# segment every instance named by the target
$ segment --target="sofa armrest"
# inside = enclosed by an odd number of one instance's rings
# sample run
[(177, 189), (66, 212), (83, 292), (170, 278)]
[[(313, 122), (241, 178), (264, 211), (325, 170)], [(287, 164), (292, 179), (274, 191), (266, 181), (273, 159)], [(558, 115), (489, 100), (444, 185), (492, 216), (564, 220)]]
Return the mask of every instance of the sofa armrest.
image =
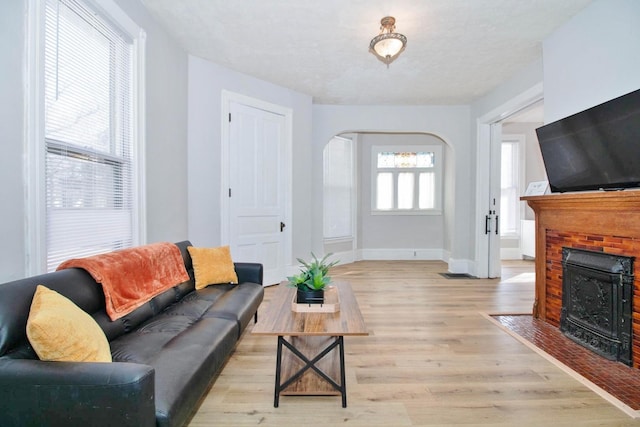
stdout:
[(259, 263), (250, 263), (236, 262), (234, 264), (239, 283), (247, 282), (256, 283), (262, 285), (263, 283), (263, 265)]
[(154, 370), (150, 366), (131, 363), (45, 362), (37, 360), (8, 359), (0, 360), (0, 426), (44, 425), (49, 426), (156, 426), (154, 394)]

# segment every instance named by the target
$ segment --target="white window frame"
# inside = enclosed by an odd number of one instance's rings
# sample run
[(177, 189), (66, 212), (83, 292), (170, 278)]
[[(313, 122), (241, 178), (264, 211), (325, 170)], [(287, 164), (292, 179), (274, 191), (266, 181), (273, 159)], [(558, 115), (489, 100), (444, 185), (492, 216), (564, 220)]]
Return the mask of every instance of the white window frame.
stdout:
[[(46, 147), (44, 141), (44, 50), (45, 0), (28, 0), (27, 29), (26, 81), (25, 100), (27, 107), (25, 125), (26, 153), (25, 160), (25, 169), (26, 241), (26, 270), (28, 275), (42, 274), (46, 272), (46, 216), (45, 159)], [(144, 159), (146, 136), (144, 121), (145, 117), (145, 56), (146, 34), (113, 0), (83, 0), (86, 4), (107, 20), (116, 26), (132, 40), (132, 83), (133, 105), (131, 111), (132, 131), (134, 204), (132, 227), (134, 245), (146, 243), (146, 235), (145, 159)]]
[[(372, 146), (371, 153), (371, 215), (442, 215), (443, 173), (444, 157), (442, 144), (424, 144), (420, 145), (404, 145)], [(434, 192), (434, 208), (423, 209), (417, 208), (418, 192), (418, 188), (417, 181), (414, 190), (414, 208), (410, 209), (398, 209), (397, 195), (393, 194), (394, 202), (394, 208), (390, 209), (377, 209), (377, 176), (379, 172), (392, 172), (394, 175), (394, 189), (396, 185), (398, 173), (405, 172), (418, 172), (422, 170), (426, 170), (433, 171), (435, 175)], [(378, 168), (377, 163), (378, 153), (383, 152), (434, 152), (434, 166), (428, 169), (418, 168)]]
[[(517, 179), (516, 196), (513, 202), (515, 207), (514, 211), (515, 215), (515, 231), (504, 233), (500, 232), (500, 237), (504, 239), (518, 239), (521, 235), (521, 221), (524, 217), (524, 203), (519, 200), (519, 196), (523, 193), (523, 188), (525, 180), (525, 164), (524, 160), (525, 150), (525, 136), (521, 134), (502, 134), (501, 149), (504, 144), (510, 144), (517, 147), (517, 153), (514, 154), (511, 160), (517, 165), (517, 169), (514, 173), (514, 178)], [(500, 210), (506, 209), (506, 204), (501, 200)], [(501, 220), (504, 221), (504, 214), (501, 214)], [(501, 162), (506, 161), (501, 155)], [(501, 163), (501, 170), (503, 169)], [(502, 193), (502, 184), (501, 191)]]

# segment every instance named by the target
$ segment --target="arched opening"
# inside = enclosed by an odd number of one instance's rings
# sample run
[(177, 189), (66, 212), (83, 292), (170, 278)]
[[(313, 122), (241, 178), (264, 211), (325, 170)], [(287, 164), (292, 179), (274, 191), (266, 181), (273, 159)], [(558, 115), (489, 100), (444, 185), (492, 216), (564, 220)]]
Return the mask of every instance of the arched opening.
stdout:
[[(323, 149), (323, 249), (325, 253), (333, 253), (343, 262), (367, 259), (404, 260), (438, 260), (449, 261), (453, 229), (455, 157), (451, 146), (440, 136), (426, 132), (347, 131), (339, 134), (327, 141)], [(378, 198), (382, 195), (389, 196), (381, 206)], [(395, 157), (397, 165), (390, 165)], [(398, 163), (398, 158), (409, 159)], [(387, 164), (379, 163), (385, 157)]]

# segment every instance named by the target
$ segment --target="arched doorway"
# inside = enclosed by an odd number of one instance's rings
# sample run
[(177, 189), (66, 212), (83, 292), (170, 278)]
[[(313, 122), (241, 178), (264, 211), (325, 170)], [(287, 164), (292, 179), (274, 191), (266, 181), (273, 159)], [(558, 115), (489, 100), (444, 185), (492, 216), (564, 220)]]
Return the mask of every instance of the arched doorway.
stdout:
[[(329, 140), (323, 150), (323, 253), (335, 253), (342, 262), (364, 259), (411, 260), (442, 260), (448, 263), (451, 238), (449, 211), (453, 209), (454, 153), (450, 146), (439, 136), (425, 132), (394, 132), (354, 131), (339, 134)], [(411, 167), (410, 163), (397, 167), (383, 167), (378, 170), (376, 166), (381, 153), (388, 157), (395, 153), (397, 157), (404, 155), (415, 160), (421, 156), (426, 156), (434, 162), (430, 167)], [(391, 193), (392, 206), (376, 206), (376, 197), (386, 191)], [(389, 184), (388, 188), (379, 188), (386, 184), (381, 179)], [(335, 211), (338, 206), (342, 211)]]

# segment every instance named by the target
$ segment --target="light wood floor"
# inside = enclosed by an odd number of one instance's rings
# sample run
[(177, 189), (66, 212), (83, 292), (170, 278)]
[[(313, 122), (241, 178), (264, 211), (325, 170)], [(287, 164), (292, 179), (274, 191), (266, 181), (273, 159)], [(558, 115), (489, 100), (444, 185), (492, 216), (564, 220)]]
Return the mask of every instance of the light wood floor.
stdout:
[[(533, 263), (525, 261), (504, 262), (501, 280), (445, 279), (437, 273), (446, 272), (446, 264), (434, 261), (365, 261), (333, 268), (333, 277), (351, 282), (370, 333), (368, 337), (345, 337), (348, 407), (342, 409), (339, 397), (305, 397), (281, 396), (279, 409), (273, 407), (276, 338), (250, 335), (251, 325), (188, 426), (329, 426), (338, 425), (361, 426), (436, 426), (441, 425), (490, 426), (621, 426), (640, 425), (640, 420), (634, 420), (483, 317), (481, 313), (530, 313), (533, 300)], [(275, 289), (266, 288), (266, 305)]]

